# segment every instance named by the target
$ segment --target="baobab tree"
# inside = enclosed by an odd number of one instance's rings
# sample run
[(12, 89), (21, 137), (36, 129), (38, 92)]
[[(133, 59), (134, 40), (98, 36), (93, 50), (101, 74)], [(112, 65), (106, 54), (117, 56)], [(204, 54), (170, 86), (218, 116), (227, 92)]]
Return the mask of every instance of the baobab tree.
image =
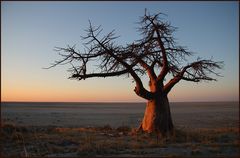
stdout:
[[(186, 49), (188, 48), (178, 45), (172, 33), (177, 29), (167, 21), (159, 17), (165, 14), (160, 13), (156, 14), (150, 14), (145, 11), (144, 16), (140, 17), (139, 26), (138, 30), (141, 34), (141, 38), (124, 46), (116, 44), (115, 40), (119, 37), (115, 35), (114, 30), (104, 36), (101, 35), (102, 30), (101, 26), (94, 27), (89, 20), (89, 27), (86, 31), (86, 36), (81, 38), (87, 42), (83, 44), (86, 48), (82, 51), (77, 50), (74, 46), (60, 47), (56, 47), (56, 51), (58, 51), (61, 57), (61, 59), (54, 62), (49, 68), (54, 67), (60, 64), (66, 64), (68, 63), (72, 65), (69, 71), (71, 72), (70, 79), (83, 80), (95, 77), (109, 77), (125, 75), (132, 77), (136, 85), (134, 91), (138, 96), (147, 100), (147, 105), (145, 111), (144, 117), (138, 129), (147, 132), (156, 132), (164, 135), (172, 133), (173, 129), (173, 124), (170, 111), (168, 96), (169, 93), (174, 86), (182, 80), (193, 82), (199, 82), (204, 80), (209, 81), (215, 81), (217, 80), (209, 75), (214, 74), (215, 77), (220, 75), (215, 71), (222, 68), (222, 62), (216, 62), (211, 59), (202, 59), (198, 57), (196, 61), (189, 63), (186, 58), (194, 54)], [(146, 74), (149, 78), (149, 89), (146, 89), (142, 83), (141, 76)], [(97, 63), (98, 72), (89, 72), (89, 65), (92, 65)], [(172, 78), (167, 81), (166, 78), (167, 75)]]

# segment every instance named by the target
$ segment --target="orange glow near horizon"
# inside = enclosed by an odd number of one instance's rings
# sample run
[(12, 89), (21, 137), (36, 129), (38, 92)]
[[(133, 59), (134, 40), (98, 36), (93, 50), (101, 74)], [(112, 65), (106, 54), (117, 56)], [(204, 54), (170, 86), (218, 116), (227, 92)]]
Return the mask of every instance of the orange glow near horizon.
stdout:
[[(104, 79), (97, 80), (104, 83), (97, 86), (96, 80), (85, 81), (82, 83), (81, 81), (77, 83), (76, 82), (66, 82), (69, 80), (63, 80), (67, 83), (63, 88), (56, 84), (48, 85), (45, 82), (43, 85), (39, 84), (35, 87), (29, 86), (27, 87), (23, 85), (13, 86), (9, 86), (3, 85), (1, 95), (1, 101), (16, 101), (39, 102), (145, 102), (147, 101), (139, 97), (133, 91), (134, 85), (129, 86), (129, 82), (125, 82), (124, 85), (117, 85), (119, 78), (115, 78), (112, 84), (108, 84), (110, 83), (108, 78), (106, 82)], [(238, 97), (237, 93), (224, 90), (224, 86), (222, 89), (214, 89), (215, 85), (210, 83), (201, 85), (201, 86), (195, 84), (189, 85), (189, 83), (181, 84), (174, 89), (169, 93), (169, 101), (171, 102), (198, 101), (235, 101)], [(205, 90), (208, 86), (209, 89), (206, 94)], [(35, 85), (37, 84), (32, 83), (31, 85)], [(216, 95), (209, 95), (214, 94)]]
[[(32, 87), (31, 86), (27, 87), (21, 85), (15, 86), (8, 86), (4, 85), (2, 89), (1, 97), (2, 101), (18, 101), (41, 102), (39, 101), (48, 102), (109, 102), (114, 101), (121, 102), (135, 102), (144, 101), (134, 94), (133, 90), (129, 89), (124, 90), (124, 87), (120, 88), (117, 86), (106, 87), (104, 90), (104, 85), (102, 84), (95, 88), (95, 81), (90, 81), (86, 84), (76, 83), (76, 81), (69, 85), (67, 84), (61, 88), (58, 84), (54, 85), (55, 84), (49, 85), (40, 85)], [(69, 83), (68, 80), (65, 80), (66, 83)], [(126, 83), (126, 89), (128, 86)]]

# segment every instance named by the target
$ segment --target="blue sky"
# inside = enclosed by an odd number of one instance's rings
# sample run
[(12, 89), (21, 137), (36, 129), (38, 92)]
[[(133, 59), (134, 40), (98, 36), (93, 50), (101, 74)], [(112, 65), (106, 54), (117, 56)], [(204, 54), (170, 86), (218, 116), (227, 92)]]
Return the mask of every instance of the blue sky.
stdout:
[[(224, 61), (225, 66), (221, 73), (224, 77), (218, 78), (218, 82), (203, 82), (198, 84), (181, 81), (170, 94), (170, 101), (195, 101), (238, 100), (239, 90), (239, 44), (239, 19), (238, 14), (239, 10), (237, 2), (131, 2), (93, 2), (1, 2), (1, 13), (2, 19), (1, 23), (2, 31), (1, 55), (2, 97), (5, 100), (11, 100), (26, 101), (30, 100), (39, 101), (143, 101), (133, 93), (134, 85), (131, 80), (124, 77), (101, 79), (91, 79), (79, 82), (67, 79), (69, 74), (66, 71), (69, 66), (61, 66), (48, 70), (41, 69), (60, 57), (52, 50), (56, 46), (64, 47), (68, 44), (70, 45), (77, 44), (78, 49), (83, 50), (82, 42), (80, 36), (85, 35), (84, 29), (88, 28), (88, 20), (91, 20), (94, 25), (101, 25), (105, 33), (109, 32), (114, 29), (120, 37), (117, 42), (124, 45), (129, 42), (136, 40), (140, 37), (136, 29), (139, 16), (143, 15), (146, 7), (150, 13), (162, 12), (168, 15), (164, 18), (171, 22), (172, 26), (179, 27), (175, 35), (179, 43), (187, 47), (196, 53), (194, 57), (189, 58), (190, 62), (198, 57), (209, 58), (214, 57), (214, 60), (220, 61)], [(146, 84), (147, 86), (147, 79), (143, 78)]]

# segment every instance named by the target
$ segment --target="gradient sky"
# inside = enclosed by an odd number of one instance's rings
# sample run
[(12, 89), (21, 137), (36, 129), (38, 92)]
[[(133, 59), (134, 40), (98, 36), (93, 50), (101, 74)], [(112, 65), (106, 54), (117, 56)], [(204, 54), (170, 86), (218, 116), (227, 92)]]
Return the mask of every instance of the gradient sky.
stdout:
[[(152, 13), (162, 12), (168, 15), (166, 19), (170, 21), (172, 25), (179, 28), (175, 34), (175, 36), (180, 44), (187, 46), (190, 50), (196, 52), (194, 57), (189, 58), (190, 62), (198, 57), (209, 58), (214, 57), (214, 60), (220, 61), (224, 61), (225, 66), (221, 73), (224, 77), (220, 77), (217, 82), (202, 82), (197, 84), (191, 82), (181, 81), (169, 94), (170, 101), (238, 101), (239, 91), (239, 39), (238, 2), (1, 2), (1, 37), (2, 41), (1, 46), (1, 97), (2, 101), (99, 101), (145, 101), (136, 95), (133, 91), (135, 84), (131, 82), (131, 78), (122, 77), (104, 78), (97, 78), (81, 81), (71, 80), (67, 79), (70, 73), (66, 72), (69, 66), (60, 66), (47, 70), (41, 68), (49, 66), (55, 60), (59, 58), (58, 54), (52, 49), (56, 46), (64, 47), (68, 44), (71, 45), (76, 44), (80, 50), (83, 48), (80, 36), (85, 34), (84, 29), (88, 28), (88, 20), (91, 20), (94, 25), (102, 25), (105, 33), (115, 30), (120, 37), (117, 42), (123, 45), (139, 38), (139, 34), (136, 31), (138, 18), (144, 14), (145, 7)], [(142, 78), (146, 87), (148, 81), (146, 77)]]

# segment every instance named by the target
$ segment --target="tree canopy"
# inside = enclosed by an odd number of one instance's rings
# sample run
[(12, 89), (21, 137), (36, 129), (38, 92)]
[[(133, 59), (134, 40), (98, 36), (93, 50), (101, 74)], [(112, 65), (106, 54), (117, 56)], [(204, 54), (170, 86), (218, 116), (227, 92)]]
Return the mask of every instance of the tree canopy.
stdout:
[[(175, 84), (182, 80), (194, 82), (217, 80), (210, 75), (220, 76), (220, 74), (215, 70), (223, 68), (223, 62), (217, 62), (210, 59), (204, 59), (198, 58), (193, 62), (188, 62), (187, 57), (194, 54), (185, 47), (178, 44), (173, 36), (174, 31), (176, 31), (176, 27), (171, 26), (171, 23), (163, 19), (164, 14), (160, 13), (152, 14), (146, 12), (140, 19), (138, 24), (139, 26), (137, 30), (141, 34), (141, 38), (126, 45), (125, 46), (117, 44), (116, 39), (119, 37), (115, 35), (114, 30), (103, 36), (101, 26), (94, 27), (89, 20), (89, 27), (86, 31), (86, 36), (83, 37), (85, 49), (82, 51), (77, 50), (75, 46), (59, 47), (55, 47), (55, 50), (59, 52), (61, 59), (56, 61), (49, 68), (53, 67), (60, 64), (71, 64), (72, 67), (69, 70), (71, 74), (69, 78), (80, 80), (95, 77), (110, 77), (114, 76), (127, 75), (132, 77), (136, 83), (135, 92), (139, 96), (148, 100), (153, 99), (155, 89), (148, 91), (143, 85), (141, 79), (141, 75), (146, 74), (150, 77), (150, 82), (160, 87), (162, 93), (168, 94)], [(92, 61), (98, 61), (97, 68), (98, 72), (89, 72), (88, 68)], [(163, 82), (167, 75), (171, 75), (172, 78), (164, 84)]]

